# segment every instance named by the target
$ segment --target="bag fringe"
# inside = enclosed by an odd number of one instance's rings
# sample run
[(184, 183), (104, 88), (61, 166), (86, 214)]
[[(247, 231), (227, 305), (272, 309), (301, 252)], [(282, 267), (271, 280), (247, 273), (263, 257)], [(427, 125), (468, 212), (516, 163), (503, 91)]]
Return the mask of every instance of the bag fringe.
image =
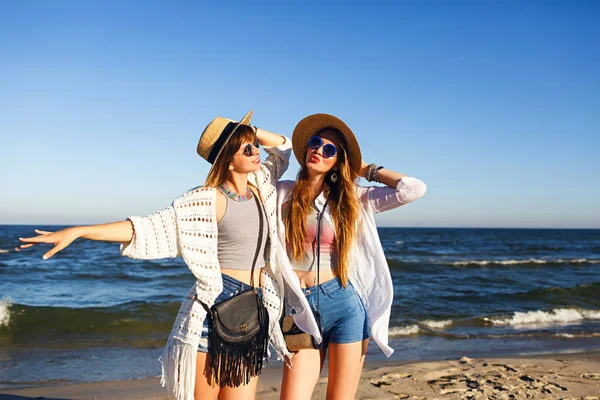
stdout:
[(246, 340), (235, 343), (225, 341), (217, 334), (216, 329), (212, 329), (209, 344), (209, 350), (208, 354), (210, 369), (210, 374), (214, 379), (216, 383), (222, 387), (226, 386), (235, 387), (248, 384), (251, 378), (260, 375), (265, 357), (268, 349), (269, 337), (269, 316), (266, 308), (259, 306), (259, 314), (260, 330), (255, 336), (251, 337)]
[(196, 369), (196, 361), (198, 346), (185, 343), (175, 337), (170, 336), (164, 351), (160, 359), (162, 366), (161, 386), (166, 387), (168, 392), (178, 400), (194, 400), (194, 396)]

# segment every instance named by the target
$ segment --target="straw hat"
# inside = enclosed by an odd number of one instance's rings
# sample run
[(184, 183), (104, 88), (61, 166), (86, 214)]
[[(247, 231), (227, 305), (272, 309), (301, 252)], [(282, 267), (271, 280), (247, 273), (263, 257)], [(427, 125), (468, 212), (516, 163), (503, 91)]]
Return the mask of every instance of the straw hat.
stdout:
[(325, 114), (313, 114), (301, 120), (296, 126), (293, 132), (292, 139), (292, 144), (294, 153), (300, 165), (304, 167), (309, 138), (326, 128), (331, 128), (340, 132), (343, 137), (344, 145), (350, 166), (353, 171), (358, 174), (362, 164), (362, 158), (360, 148), (357, 140), (351, 129), (341, 120), (333, 115)]
[(219, 157), (225, 145), (240, 125), (249, 125), (253, 110), (251, 110), (238, 122), (228, 119), (222, 117), (218, 117), (212, 120), (204, 130), (197, 145), (197, 153), (211, 164)]

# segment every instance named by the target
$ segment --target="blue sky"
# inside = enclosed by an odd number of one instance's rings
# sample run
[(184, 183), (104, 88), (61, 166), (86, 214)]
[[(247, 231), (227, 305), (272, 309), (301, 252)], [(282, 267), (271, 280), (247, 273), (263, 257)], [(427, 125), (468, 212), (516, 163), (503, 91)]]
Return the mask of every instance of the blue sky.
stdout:
[[(0, 165), (1, 191), (0, 224), (72, 224), (107, 222), (133, 215), (144, 215), (167, 206), (180, 193), (203, 182), (209, 165), (194, 153), (197, 141), (205, 125), (217, 115), (237, 119), (254, 108), (254, 124), (289, 136), (298, 120), (315, 112), (331, 113), (345, 120), (358, 136), (365, 159), (426, 181), (429, 193), (418, 202), (378, 216), (380, 226), (483, 227), (567, 227), (600, 228), (600, 3), (592, 1), (491, 2), (438, 1), (350, 4), (309, 2), (252, 4), (231, 2), (226, 6), (190, 2), (95, 2), (61, 1), (24, 3), (0, 1)], [(285, 178), (294, 178), (298, 165), (294, 160)]]

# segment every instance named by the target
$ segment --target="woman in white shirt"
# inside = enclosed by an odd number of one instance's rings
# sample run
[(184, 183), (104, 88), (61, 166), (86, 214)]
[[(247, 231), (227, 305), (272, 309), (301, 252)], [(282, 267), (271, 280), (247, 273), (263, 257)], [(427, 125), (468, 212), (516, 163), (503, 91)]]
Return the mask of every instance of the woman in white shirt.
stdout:
[[(301, 166), (296, 181), (283, 181), (278, 184), (279, 235), (278, 262), (286, 281), (286, 311), (293, 314), (296, 325), (322, 343), (321, 349), (301, 349), (284, 368), (281, 393), (281, 399), (310, 399), (325, 359), (329, 356), (329, 374), (327, 398), (354, 398), (357, 389), (370, 335), (388, 356), (394, 351), (387, 344), (387, 333), (393, 295), (392, 282), (374, 222), (374, 213), (392, 209), (417, 199), (425, 193), (426, 185), (419, 180), (372, 164), (368, 165), (363, 162), (358, 142), (349, 127), (338, 118), (325, 114), (317, 114), (304, 118), (295, 128), (292, 139), (294, 153)], [(382, 187), (360, 187), (355, 182), (358, 176), (387, 185)], [(315, 310), (320, 316), (320, 330), (314, 316)]]

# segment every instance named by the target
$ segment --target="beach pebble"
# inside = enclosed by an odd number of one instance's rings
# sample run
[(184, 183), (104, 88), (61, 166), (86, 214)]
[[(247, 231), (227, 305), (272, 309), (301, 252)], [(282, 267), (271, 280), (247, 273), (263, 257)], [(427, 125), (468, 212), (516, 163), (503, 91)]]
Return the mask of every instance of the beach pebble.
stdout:
[(464, 357), (460, 358), (459, 362), (462, 364), (468, 364), (472, 363), (473, 360), (472, 359), (465, 356), (462, 356)]
[(520, 379), (527, 382), (535, 382), (535, 379), (526, 375), (522, 375), (521, 374)]
[(581, 377), (587, 379), (591, 379), (600, 380), (600, 374), (598, 373), (590, 373), (586, 374), (582, 374)]

